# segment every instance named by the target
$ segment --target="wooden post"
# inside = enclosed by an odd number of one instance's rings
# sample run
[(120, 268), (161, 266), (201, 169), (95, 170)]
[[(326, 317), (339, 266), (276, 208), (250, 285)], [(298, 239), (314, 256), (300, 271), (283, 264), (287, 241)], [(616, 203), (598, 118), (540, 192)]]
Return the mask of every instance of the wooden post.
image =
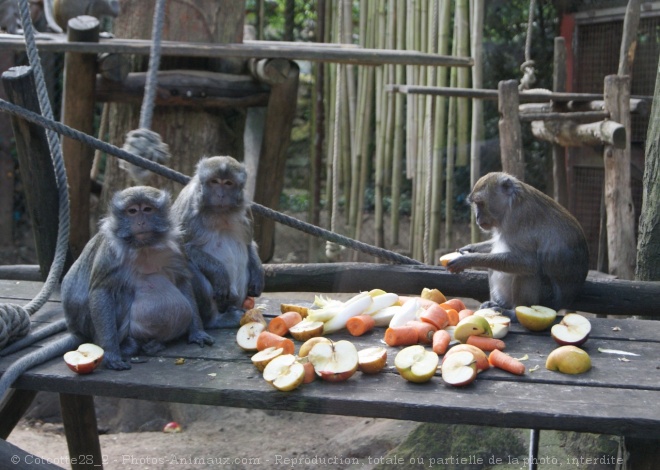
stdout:
[[(80, 142), (67, 138), (62, 139), (62, 151), (68, 176), (71, 216), (70, 245), (74, 258), (78, 257), (90, 237), (90, 208), (91, 170), (93, 162), (94, 149)], [(95, 54), (84, 54), (68, 52), (65, 57), (62, 122), (70, 127), (91, 135), (93, 131), (97, 59)], [(99, 20), (90, 16), (81, 16), (68, 21), (68, 41), (73, 42), (99, 42)]]
[(103, 468), (103, 461), (98, 434), (93, 395), (80, 395), (60, 393), (60, 404), (63, 422), (71, 463), (71, 469), (76, 470), (94, 470)]
[[(295, 63), (291, 63), (287, 80), (280, 84), (274, 84), (271, 88), (271, 92), (266, 112), (263, 137), (254, 192), (254, 202), (276, 210), (279, 206), (279, 199), (284, 183), (286, 152), (290, 142), (291, 134), (296, 108), (299, 72), (299, 68)], [(274, 237), (275, 221), (255, 215), (255, 223), (254, 238), (259, 246), (259, 255), (264, 262), (272, 258), (274, 250)]]
[(629, 110), (630, 88), (630, 78), (626, 76), (611, 75), (606, 77), (604, 91), (606, 106), (611, 115), (611, 119), (624, 125), (626, 129), (626, 144), (625, 149), (619, 149), (612, 145), (606, 145), (604, 151), (605, 189), (605, 199), (607, 214), (607, 227), (609, 272), (622, 279), (634, 279), (636, 254), (635, 233), (635, 221), (634, 206), (632, 201), (630, 171), (631, 158), (630, 151), (630, 114)]
[(499, 129), (501, 157), (503, 171), (511, 174), (521, 180), (524, 180), (524, 172), (525, 168), (524, 157), (522, 149), (522, 138), (518, 112), (519, 106), (519, 97), (518, 84), (516, 80), (500, 81), (498, 87), (498, 106), (500, 115), (499, 124)]
[[(565, 149), (562, 145), (553, 144), (552, 149), (552, 179), (553, 195), (555, 200), (565, 208), (568, 204), (568, 198)], [(554, 41), (553, 76), (553, 92), (566, 92), (566, 52), (565, 41), (563, 37), (556, 37)], [(559, 111), (557, 104), (553, 102), (552, 111)]]
[[(25, 193), (27, 208), (33, 227), (37, 256), (42, 277), (46, 279), (53, 260), (56, 246), (59, 217), (58, 190), (45, 130), (41, 127), (13, 116), (11, 120), (15, 137), (17, 153), (22, 179), (26, 185)], [(28, 67), (14, 67), (3, 73), (2, 80), (9, 101), (33, 112), (40, 113), (32, 69)], [(71, 263), (69, 256), (64, 271), (65, 273)]]
[[(14, 162), (11, 152), (12, 145), (11, 140), (12, 136), (11, 123), (11, 117), (6, 113), (0, 113), (0, 218), (3, 222), (0, 226), (0, 248), (12, 246), (13, 240), (13, 213), (14, 191)], [(0, 53), (0, 70), (8, 70), (14, 63), (14, 52), (5, 50)], [(0, 99), (7, 99), (6, 94), (0, 86)]]

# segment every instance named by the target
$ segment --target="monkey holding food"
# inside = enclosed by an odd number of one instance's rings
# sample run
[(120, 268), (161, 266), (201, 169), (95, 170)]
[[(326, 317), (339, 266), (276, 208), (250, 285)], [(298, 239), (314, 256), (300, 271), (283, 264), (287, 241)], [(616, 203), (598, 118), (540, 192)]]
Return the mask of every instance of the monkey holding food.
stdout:
[(173, 227), (169, 214), (170, 202), (168, 193), (154, 188), (141, 186), (129, 188), (115, 194), (110, 204), (109, 212), (101, 223), (99, 232), (89, 241), (62, 281), (61, 293), (66, 325), (70, 334), (24, 356), (6, 370), (0, 379), (0, 398), (22, 373), (32, 367), (76, 348), (84, 341), (93, 342), (104, 349), (103, 365), (108, 369), (123, 370), (131, 367), (127, 359), (141, 352), (153, 355), (162, 350), (165, 343), (187, 334), (188, 341), (203, 346), (214, 342), (213, 338), (204, 331), (194, 298), (188, 263), (180, 247), (178, 229)]
[(174, 219), (182, 227), (184, 247), (194, 275), (193, 284), (199, 310), (206, 328), (231, 328), (237, 326), (244, 311), (242, 305), (247, 296), (258, 297), (264, 289), (264, 272), (253, 237), (250, 207), (243, 194), (247, 176), (245, 166), (230, 156), (203, 157), (198, 164), (195, 175), (178, 196), (172, 207)]
[(468, 198), (474, 210), (477, 223), (482, 230), (493, 233), (492, 239), (479, 243), (467, 245), (457, 250), (463, 254), (448, 262), (447, 267), (450, 272), (457, 273), (469, 268), (480, 267), (489, 269), (490, 301), (483, 306), (511, 309), (519, 305), (542, 305), (557, 309), (568, 306), (579, 294), (588, 273), (588, 247), (581, 225), (569, 212), (551, 198), (529, 185), (506, 173), (494, 172), (484, 176), (478, 180)]

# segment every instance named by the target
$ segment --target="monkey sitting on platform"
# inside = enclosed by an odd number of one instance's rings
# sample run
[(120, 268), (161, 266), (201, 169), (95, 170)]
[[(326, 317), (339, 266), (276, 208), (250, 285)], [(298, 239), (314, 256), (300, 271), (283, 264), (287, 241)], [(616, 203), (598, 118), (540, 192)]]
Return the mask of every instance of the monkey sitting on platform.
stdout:
[(497, 172), (487, 174), (477, 181), (468, 199), (473, 207), (479, 228), (494, 235), (490, 240), (465, 246), (459, 249), (462, 255), (449, 262), (447, 267), (450, 272), (457, 273), (472, 267), (489, 268), (490, 302), (485, 303), (482, 307), (500, 307), (504, 309), (512, 309), (519, 305), (543, 305), (556, 309), (568, 306), (579, 294), (588, 273), (588, 247), (581, 225), (569, 212), (551, 198), (534, 188), (505, 173)]
[(194, 276), (195, 297), (206, 328), (230, 328), (238, 326), (243, 312), (242, 305), (247, 296), (258, 297), (264, 289), (264, 272), (253, 237), (251, 211), (244, 197), (244, 188), (247, 178), (246, 167), (230, 156), (216, 156), (201, 159), (197, 166), (196, 174), (181, 192), (173, 205), (173, 216), (182, 228), (184, 245)]

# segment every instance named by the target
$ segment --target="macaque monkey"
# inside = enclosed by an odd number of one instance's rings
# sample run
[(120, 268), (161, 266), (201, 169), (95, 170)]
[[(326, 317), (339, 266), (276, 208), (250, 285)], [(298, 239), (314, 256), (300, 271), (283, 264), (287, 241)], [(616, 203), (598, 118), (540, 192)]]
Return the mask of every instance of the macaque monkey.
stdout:
[(196, 174), (181, 192), (173, 205), (172, 211), (175, 219), (182, 229), (184, 246), (194, 274), (193, 284), (199, 310), (206, 328), (230, 328), (238, 326), (240, 318), (244, 312), (242, 305), (247, 296), (257, 297), (262, 293), (264, 286), (264, 273), (252, 232), (252, 220), (248, 202), (244, 199), (244, 191), (247, 175), (244, 165), (229, 156), (216, 156), (201, 159), (197, 166)]
[(577, 220), (566, 210), (551, 198), (534, 188), (505, 173), (497, 172), (487, 174), (477, 181), (468, 199), (473, 207), (479, 228), (494, 235), (490, 240), (465, 246), (459, 249), (462, 255), (449, 262), (447, 267), (450, 272), (457, 273), (469, 268), (480, 267), (489, 269), (490, 302), (485, 303), (484, 307), (500, 307), (504, 309), (512, 309), (519, 305), (542, 305), (557, 309), (568, 306), (579, 294), (588, 272), (588, 247), (583, 231)]
[(104, 349), (103, 365), (108, 369), (123, 370), (131, 367), (127, 359), (141, 352), (152, 355), (162, 351), (165, 343), (187, 334), (188, 341), (203, 346), (214, 342), (213, 338), (204, 331), (194, 298), (188, 263), (180, 247), (178, 229), (174, 228), (169, 217), (170, 204), (168, 193), (149, 187), (131, 187), (115, 194), (110, 204), (109, 213), (101, 222), (99, 231), (87, 244), (62, 281), (61, 293), (66, 325), (70, 334), (22, 357), (5, 372), (0, 380), (0, 398), (19, 375), (30, 368), (78, 347), (83, 342), (93, 342)]

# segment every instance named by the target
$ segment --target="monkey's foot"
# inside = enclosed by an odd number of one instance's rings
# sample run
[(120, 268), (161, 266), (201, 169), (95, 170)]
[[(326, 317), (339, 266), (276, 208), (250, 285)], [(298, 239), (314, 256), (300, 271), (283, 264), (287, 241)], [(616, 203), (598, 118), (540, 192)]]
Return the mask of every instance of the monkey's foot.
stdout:
[(119, 355), (115, 353), (110, 352), (110, 353), (106, 351), (104, 355), (103, 361), (103, 365), (107, 368), (113, 370), (126, 370), (131, 369), (131, 365), (127, 362), (123, 361)]
[(139, 344), (135, 339), (131, 337), (127, 337), (122, 343), (120, 347), (121, 356), (125, 358), (134, 356), (138, 354), (139, 350)]
[(243, 310), (236, 307), (231, 307), (223, 313), (216, 314), (211, 320), (207, 321), (204, 325), (206, 329), (223, 329), (238, 328), (240, 325), (240, 320), (244, 312)]
[(161, 342), (155, 340), (151, 340), (141, 346), (142, 351), (146, 354), (152, 356), (157, 354), (165, 349), (165, 345)]
[(190, 333), (188, 339), (188, 343), (195, 343), (202, 347), (206, 345), (211, 345), (215, 343), (215, 339), (208, 334), (202, 330), (198, 330), (198, 331)]

